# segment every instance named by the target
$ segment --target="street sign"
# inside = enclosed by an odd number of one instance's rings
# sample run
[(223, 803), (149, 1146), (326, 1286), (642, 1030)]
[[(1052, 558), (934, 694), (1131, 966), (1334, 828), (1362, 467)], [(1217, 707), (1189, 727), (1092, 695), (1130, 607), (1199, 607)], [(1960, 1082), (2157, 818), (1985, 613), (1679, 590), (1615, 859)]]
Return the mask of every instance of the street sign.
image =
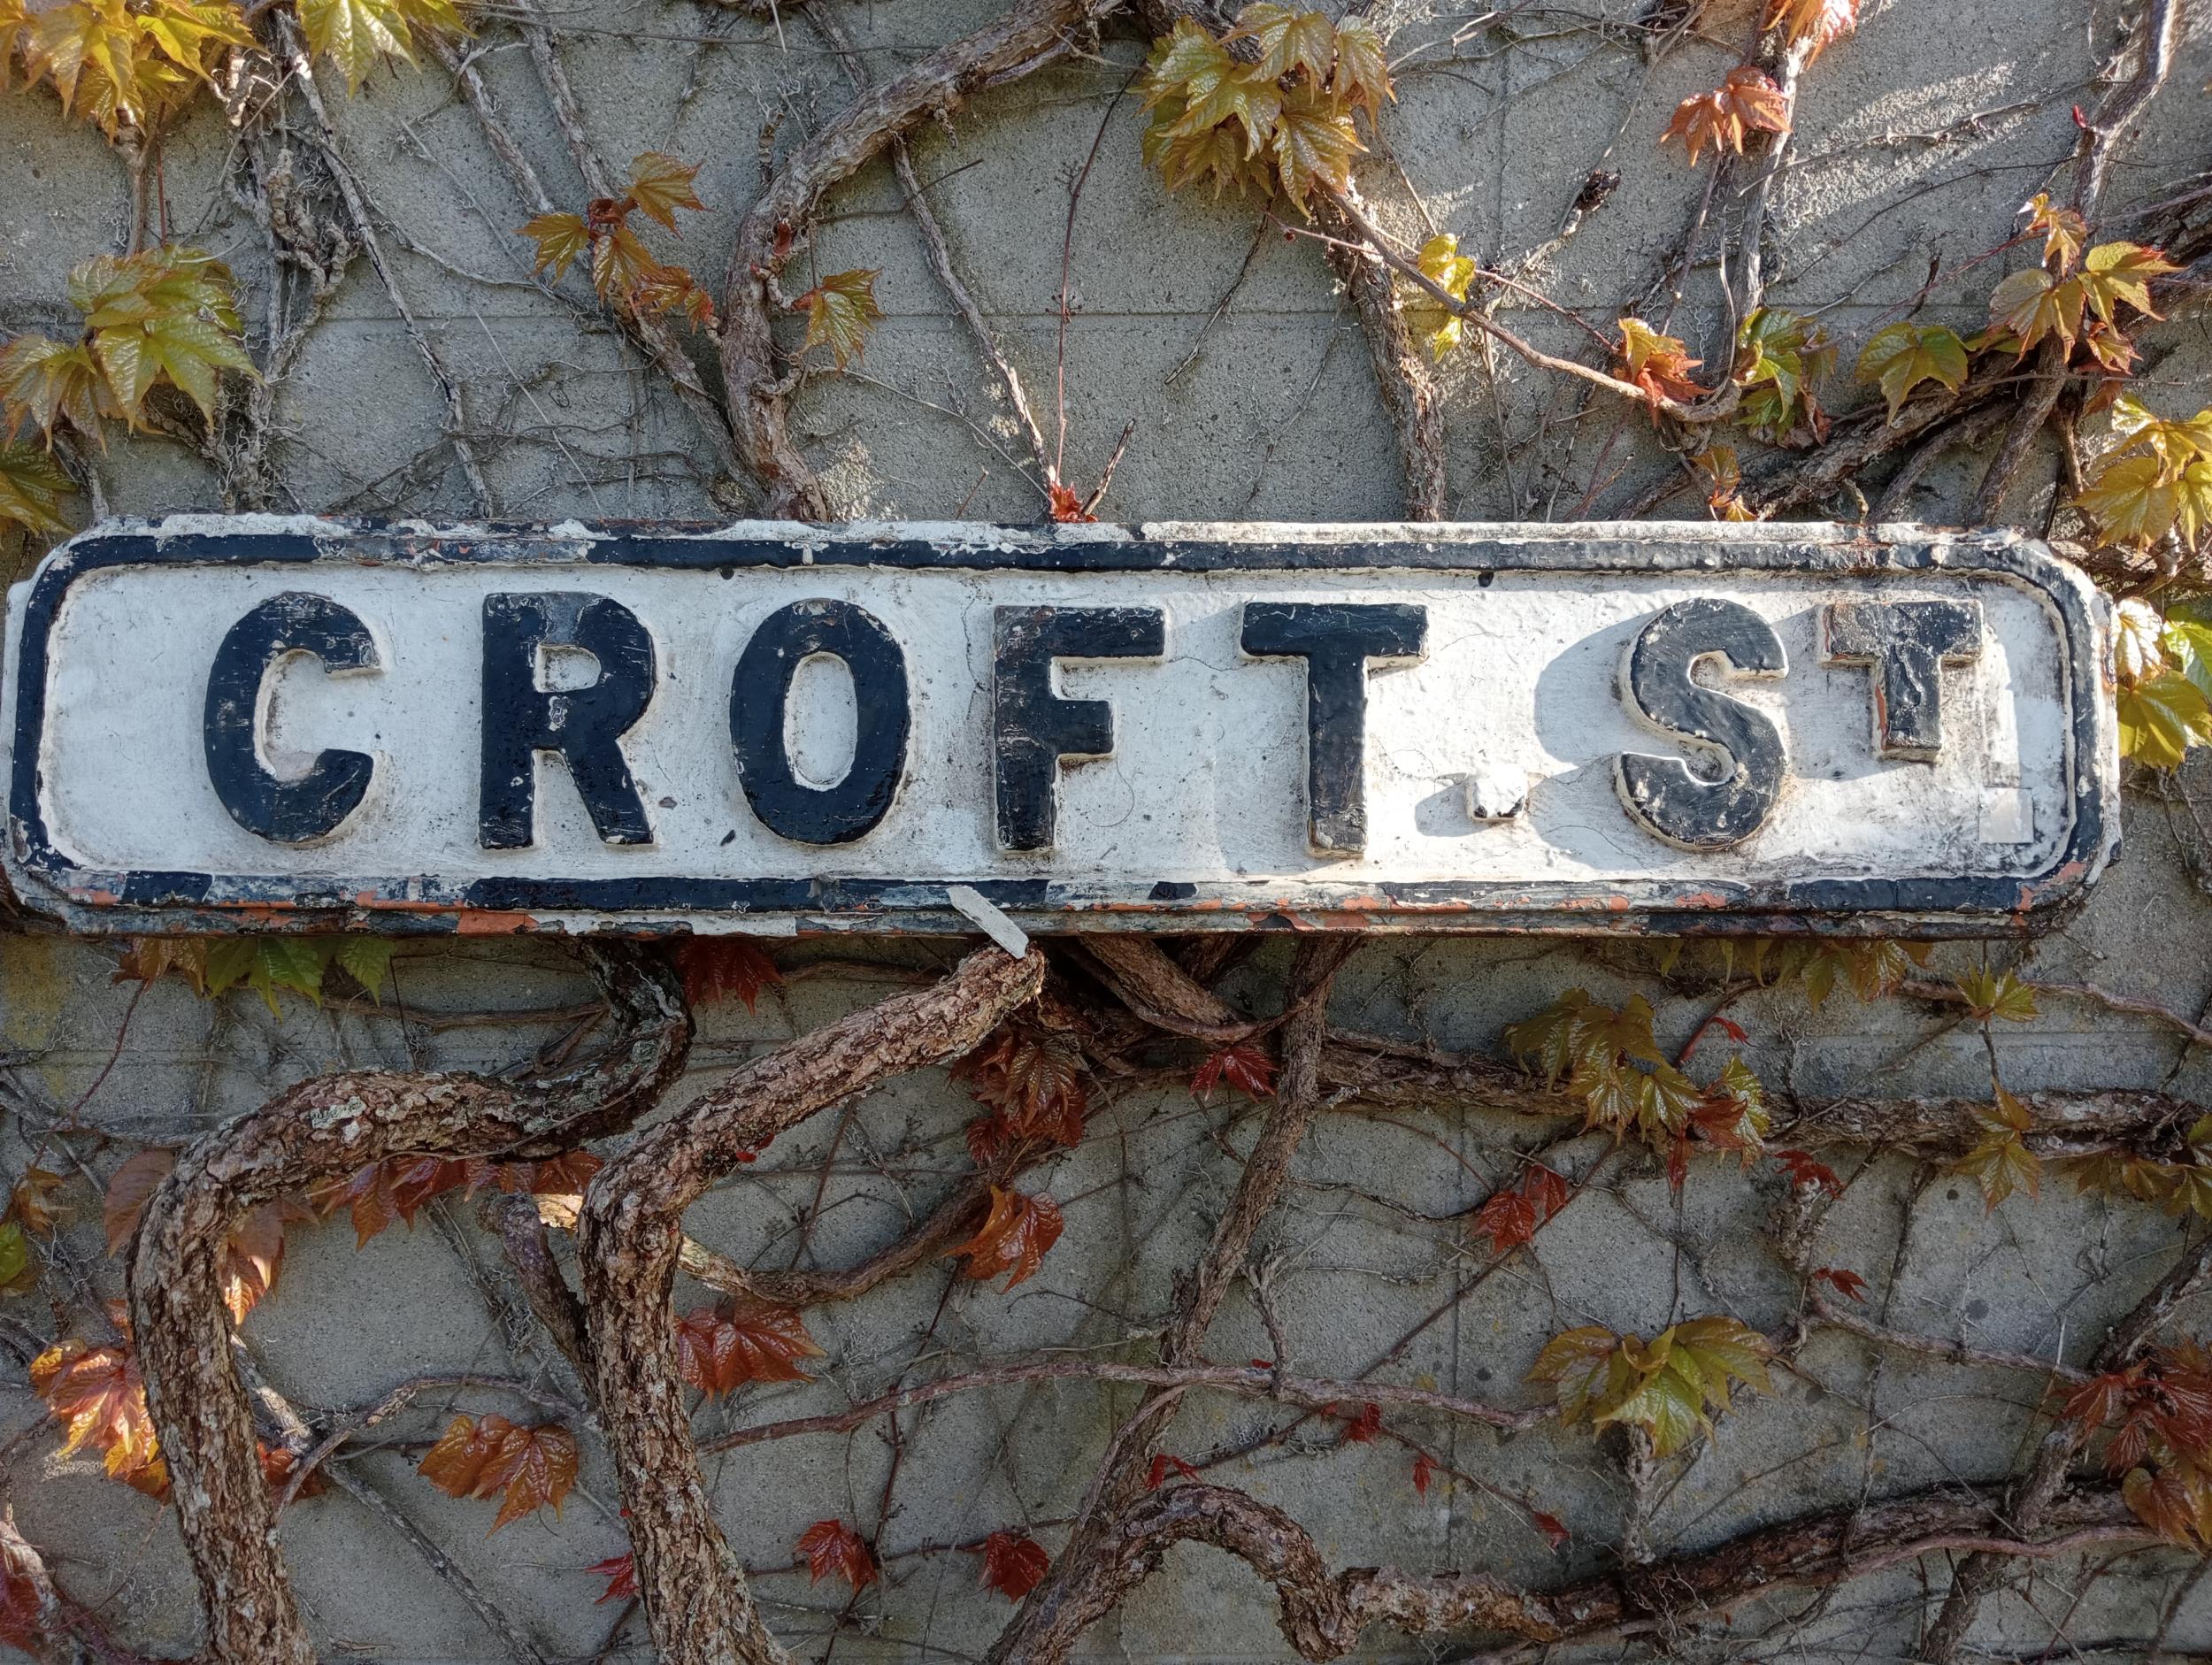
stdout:
[(2118, 771), (2104, 602), (2044, 547), (2007, 533), (1789, 525), (995, 526), (915, 524), (451, 527), (269, 517), (105, 523), (60, 548), (9, 599), (5, 698), (8, 873), (24, 905), (86, 930), (970, 931), (978, 895), (1031, 931), (1276, 927), (1975, 935), (2020, 931), (2083, 893), (2116, 847)]

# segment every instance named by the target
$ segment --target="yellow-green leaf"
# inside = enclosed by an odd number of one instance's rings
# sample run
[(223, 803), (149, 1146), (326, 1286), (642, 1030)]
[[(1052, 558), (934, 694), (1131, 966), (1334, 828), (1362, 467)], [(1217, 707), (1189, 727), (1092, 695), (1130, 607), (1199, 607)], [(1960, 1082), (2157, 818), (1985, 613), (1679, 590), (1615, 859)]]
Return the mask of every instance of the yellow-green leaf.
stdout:
[(1969, 368), (1966, 347), (1954, 331), (1943, 326), (1922, 326), (1900, 321), (1876, 333), (1859, 356), (1855, 372), (1858, 380), (1879, 384), (1887, 403), (1892, 421), (1914, 387), (1931, 380), (1954, 393), (1962, 387)]
[(2010, 969), (1995, 974), (1982, 967), (1956, 978), (1956, 986), (1973, 1016), (1981, 1022), (1994, 1019), (2024, 1023), (2039, 1015), (2032, 987), (2021, 982)]
[(557, 282), (572, 265), (590, 254), (592, 241), (587, 223), (580, 215), (565, 212), (551, 212), (537, 216), (520, 228), (521, 234), (530, 237), (538, 246), (532, 275), (549, 269)]
[(1301, 84), (1286, 95), (1272, 135), (1272, 151), (1283, 189), (1303, 213), (1311, 193), (1321, 187), (1341, 192), (1350, 187), (1352, 156), (1363, 150), (1349, 117), (1335, 110), (1327, 99)]
[(802, 351), (827, 344), (841, 371), (862, 357), (871, 328), (882, 318), (873, 292), (879, 268), (849, 270), (826, 276), (817, 287), (796, 299), (793, 305), (805, 309), (808, 319)]
[(2148, 766), (2165, 769), (2179, 768), (2190, 746), (2212, 738), (2212, 709), (2204, 692), (2180, 671), (2166, 671), (2137, 686), (2119, 688), (2116, 700), (2122, 753)]
[(0, 444), (0, 520), (12, 521), (38, 533), (65, 533), (69, 528), (58, 513), (61, 498), (74, 489), (72, 481), (49, 455), (35, 447)]
[(2091, 247), (2083, 261), (2081, 280), (2090, 308), (2107, 324), (2113, 322), (2116, 305), (2124, 303), (2147, 316), (2156, 318), (2147, 284), (2153, 278), (2181, 270), (2157, 250), (2135, 242), (2121, 241)]
[(1381, 33), (1367, 19), (1355, 17), (1340, 19), (1335, 31), (1335, 64), (1330, 73), (1329, 92), (1344, 109), (1359, 108), (1366, 109), (1371, 125), (1379, 119), (1382, 100), (1395, 96), (1389, 73), (1386, 48)]
[(1336, 29), (1326, 13), (1317, 11), (1294, 11), (1265, 0), (1256, 0), (1241, 10), (1234, 27), (1224, 38), (1225, 42), (1252, 39), (1262, 50), (1257, 73), (1271, 81), (1302, 67), (1317, 87), (1325, 84), (1333, 66), (1336, 47)]

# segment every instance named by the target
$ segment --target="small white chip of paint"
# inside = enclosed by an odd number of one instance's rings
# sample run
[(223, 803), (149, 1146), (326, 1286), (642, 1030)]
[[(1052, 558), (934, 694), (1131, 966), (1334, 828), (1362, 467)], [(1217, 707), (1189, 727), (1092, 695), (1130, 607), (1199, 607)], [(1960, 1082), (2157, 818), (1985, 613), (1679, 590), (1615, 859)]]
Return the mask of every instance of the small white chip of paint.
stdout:
[(972, 923), (1010, 956), (1019, 959), (1027, 954), (1030, 945), (1026, 935), (1006, 914), (970, 886), (956, 885), (947, 887), (947, 899), (952, 907)]

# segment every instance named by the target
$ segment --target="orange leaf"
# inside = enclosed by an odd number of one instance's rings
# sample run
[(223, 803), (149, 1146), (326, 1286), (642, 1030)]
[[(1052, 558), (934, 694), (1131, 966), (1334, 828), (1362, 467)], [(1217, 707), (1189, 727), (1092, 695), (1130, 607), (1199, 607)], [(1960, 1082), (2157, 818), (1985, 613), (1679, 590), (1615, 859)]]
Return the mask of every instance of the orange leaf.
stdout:
[(103, 1220), (109, 1255), (119, 1255), (131, 1239), (147, 1202), (174, 1165), (176, 1152), (163, 1147), (147, 1147), (127, 1158), (110, 1178), (104, 1200)]
[(1810, 47), (1805, 60), (1809, 63), (1831, 43), (1856, 28), (1861, 0), (1769, 0), (1763, 27), (1767, 29), (1783, 28), (1792, 45)]
[(1044, 1255), (1063, 1232), (1064, 1220), (1057, 1204), (1048, 1193), (1032, 1195), (992, 1185), (989, 1214), (972, 1238), (947, 1252), (968, 1259), (964, 1271), (969, 1278), (983, 1281), (1010, 1271), (1008, 1291), (1035, 1273)]
[(1661, 138), (1662, 144), (1679, 137), (1686, 144), (1689, 161), (1694, 165), (1707, 143), (1717, 150), (1743, 154), (1747, 134), (1754, 131), (1781, 134), (1790, 130), (1790, 100), (1772, 79), (1755, 65), (1744, 64), (1731, 71), (1718, 88), (1682, 100)]
[(1069, 524), (1091, 524), (1096, 521), (1096, 516), (1086, 511), (1083, 498), (1071, 487), (1055, 480), (1049, 483), (1048, 489), (1050, 518), (1056, 523)]
[(548, 1423), (525, 1429), (494, 1413), (478, 1420), (457, 1415), (445, 1433), (419, 1462), (417, 1472), (450, 1497), (484, 1500), (503, 1493), (502, 1507), (488, 1535), (542, 1507), (551, 1506), (557, 1512), (576, 1477), (579, 1453), (574, 1435), (559, 1424)]
[(989, 1534), (975, 1552), (983, 1557), (979, 1584), (1005, 1596), (1010, 1601), (1018, 1602), (1041, 1582), (1051, 1564), (1048, 1552), (1027, 1536), (999, 1530)]
[(798, 1310), (758, 1301), (736, 1301), (725, 1307), (703, 1307), (675, 1321), (680, 1370), (685, 1381), (711, 1397), (754, 1381), (781, 1382), (810, 1380), (798, 1366), (797, 1360), (824, 1355), (809, 1333)]
[(1688, 372), (1702, 363), (1687, 356), (1685, 343), (1678, 338), (1660, 334), (1635, 317), (1624, 317), (1617, 322), (1622, 339), (1616, 370), (1620, 378), (1635, 385), (1655, 409), (1666, 401), (1688, 402), (1701, 397), (1706, 390), (1689, 378)]
[(845, 1577), (856, 1592), (878, 1579), (879, 1570), (874, 1557), (858, 1533), (838, 1519), (818, 1520), (801, 1535), (796, 1543), (797, 1552), (808, 1561), (811, 1582), (818, 1582), (826, 1576), (834, 1575)]
[(428, 1155), (402, 1155), (366, 1166), (346, 1178), (317, 1187), (309, 1194), (309, 1204), (318, 1215), (326, 1217), (342, 1203), (348, 1205), (359, 1248), (399, 1219), (411, 1227), (415, 1213), (434, 1196), (468, 1183), (469, 1163)]
[(32, 1362), (29, 1370), (30, 1385), (65, 1431), (64, 1457), (87, 1447), (103, 1454), (109, 1475), (126, 1478), (158, 1459), (158, 1445), (147, 1405), (144, 1385), (134, 1349), (127, 1341), (90, 1347), (72, 1339), (50, 1347)]

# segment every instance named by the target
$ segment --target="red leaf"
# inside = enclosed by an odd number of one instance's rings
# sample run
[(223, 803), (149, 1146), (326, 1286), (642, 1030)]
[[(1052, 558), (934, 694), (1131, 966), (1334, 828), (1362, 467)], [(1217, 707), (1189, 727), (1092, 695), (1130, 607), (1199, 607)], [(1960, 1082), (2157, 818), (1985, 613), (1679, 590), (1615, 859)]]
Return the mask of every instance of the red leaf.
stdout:
[(1079, 1144), (1087, 1101), (1085, 1063), (1079, 1048), (1071, 1038), (1034, 1025), (1010, 1022), (954, 1066), (952, 1076), (970, 1084), (977, 1099), (997, 1113), (1010, 1133), (1019, 1138), (1048, 1137), (1071, 1147)]
[(1084, 510), (1083, 499), (1071, 488), (1056, 480), (1048, 486), (1051, 519), (1058, 523), (1090, 524), (1095, 522), (1096, 517)]
[(1061, 1235), (1064, 1223), (1059, 1207), (1048, 1193), (1028, 1194), (992, 1185), (990, 1210), (972, 1238), (947, 1251), (951, 1255), (966, 1257), (965, 1275), (984, 1281), (1005, 1272), (1011, 1274), (1005, 1287), (1010, 1290), (1035, 1273), (1043, 1257)]
[(1154, 1455), (1148, 1473), (1148, 1490), (1158, 1490), (1171, 1470), (1187, 1477), (1196, 1477), (1198, 1472), (1194, 1467), (1184, 1460), (1171, 1454), (1160, 1453)]
[(1686, 1137), (1678, 1137), (1670, 1143), (1665, 1160), (1665, 1170), (1671, 1191), (1678, 1195), (1686, 1184), (1691, 1142)]
[(1477, 1214), (1472, 1228), (1475, 1235), (1490, 1238), (1493, 1254), (1501, 1255), (1532, 1240), (1538, 1224), (1534, 1206), (1518, 1189), (1502, 1189), (1493, 1193)]
[(1740, 1044), (1747, 1040), (1747, 1032), (1738, 1023), (1724, 1017), (1717, 1017), (1711, 1021), (1734, 1042)]
[(1273, 1059), (1260, 1047), (1242, 1043), (1225, 1047), (1207, 1058), (1194, 1073), (1191, 1090), (1204, 1103), (1213, 1090), (1225, 1079), (1256, 1101), (1273, 1095), (1273, 1077), (1277, 1066)]
[(1380, 1430), (1381, 1416), (1379, 1406), (1373, 1402), (1366, 1402), (1357, 1416), (1347, 1423), (1342, 1437), (1343, 1444), (1370, 1444)]
[(29, 1366), (29, 1385), (65, 1431), (63, 1457), (86, 1447), (101, 1453), (110, 1477), (127, 1479), (161, 1461), (135, 1351), (127, 1341), (91, 1347), (72, 1339), (46, 1349)]
[(309, 1194), (308, 1204), (319, 1216), (326, 1217), (342, 1204), (348, 1207), (359, 1248), (385, 1230), (397, 1218), (411, 1227), (416, 1212), (433, 1197), (468, 1183), (469, 1163), (428, 1155), (401, 1155), (366, 1166), (348, 1178), (315, 1187)]
[(1555, 1551), (1561, 1549), (1570, 1542), (1570, 1534), (1564, 1524), (1558, 1517), (1540, 1509), (1531, 1509), (1531, 1521), (1546, 1538), (1550, 1546)]
[(1417, 1494), (1425, 1496), (1429, 1490), (1437, 1466), (1425, 1451), (1418, 1451), (1416, 1455), (1412, 1470), (1412, 1482)]
[(758, 1301), (741, 1300), (699, 1308), (674, 1321), (679, 1364), (683, 1379), (711, 1398), (749, 1382), (804, 1381), (810, 1379), (798, 1365), (798, 1359), (823, 1356), (796, 1309)]
[(733, 998), (742, 1001), (749, 1012), (754, 1010), (762, 989), (782, 982), (781, 971), (764, 951), (740, 935), (691, 936), (676, 944), (672, 957), (683, 979), (687, 998), (694, 1005), (714, 1003)]
[(612, 1600), (637, 1598), (639, 1592), (634, 1552), (626, 1552), (594, 1564), (584, 1569), (589, 1575), (605, 1577), (609, 1581), (604, 1592), (595, 1599), (595, 1605), (602, 1605)]
[(1849, 1270), (1821, 1267), (1810, 1275), (1816, 1279), (1827, 1283), (1840, 1294), (1854, 1301), (1863, 1303), (1868, 1285), (1861, 1276)]
[(1779, 1150), (1773, 1153), (1774, 1159), (1784, 1166), (1789, 1174), (1793, 1185), (1798, 1188), (1824, 1187), (1832, 1194), (1840, 1194), (1841, 1185), (1833, 1170), (1801, 1150)]
[(7, 1541), (0, 1546), (0, 1641), (37, 1659), (47, 1656), (44, 1647), (46, 1611), (41, 1592), (42, 1566), (29, 1546), (11, 1533)]
[(1002, 1155), (1014, 1140), (1014, 1134), (1002, 1117), (995, 1113), (972, 1120), (965, 1127), (966, 1141), (972, 1160), (978, 1168), (988, 1167)]
[(1018, 1602), (1041, 1582), (1050, 1565), (1049, 1556), (1043, 1547), (1025, 1536), (1002, 1530), (990, 1533), (976, 1551), (982, 1558), (980, 1585), (1003, 1595), (1010, 1601)]
[(825, 1519), (811, 1525), (797, 1538), (796, 1550), (808, 1561), (811, 1582), (818, 1582), (826, 1576), (836, 1575), (846, 1578), (856, 1592), (878, 1579), (879, 1570), (874, 1558), (864, 1540), (852, 1529), (838, 1519)]

